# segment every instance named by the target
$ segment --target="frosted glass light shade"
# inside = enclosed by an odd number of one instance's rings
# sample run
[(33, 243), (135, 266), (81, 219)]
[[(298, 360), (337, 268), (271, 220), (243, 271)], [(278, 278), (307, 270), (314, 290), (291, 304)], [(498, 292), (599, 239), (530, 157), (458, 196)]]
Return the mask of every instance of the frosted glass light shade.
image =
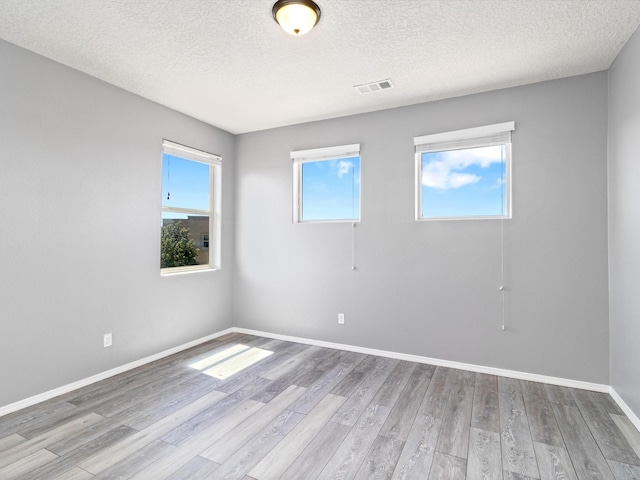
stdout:
[(320, 9), (312, 0), (279, 0), (273, 7), (272, 13), (277, 23), (288, 33), (294, 35), (303, 35), (309, 32), (318, 22), (320, 17)]

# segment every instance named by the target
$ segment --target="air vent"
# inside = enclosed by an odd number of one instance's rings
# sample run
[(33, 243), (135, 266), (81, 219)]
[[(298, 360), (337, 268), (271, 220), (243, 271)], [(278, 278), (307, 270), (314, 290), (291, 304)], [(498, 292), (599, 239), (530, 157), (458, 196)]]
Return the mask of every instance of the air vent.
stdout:
[(385, 90), (393, 88), (393, 84), (390, 79), (382, 80), (370, 83), (359, 85), (353, 86), (359, 93), (364, 94), (379, 91)]

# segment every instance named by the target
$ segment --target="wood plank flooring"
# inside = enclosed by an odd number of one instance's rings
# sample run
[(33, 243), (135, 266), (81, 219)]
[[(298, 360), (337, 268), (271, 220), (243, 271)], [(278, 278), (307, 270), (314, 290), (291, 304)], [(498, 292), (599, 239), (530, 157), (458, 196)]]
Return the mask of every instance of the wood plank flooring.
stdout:
[(232, 333), (215, 340), (0, 418), (0, 479), (68, 480), (111, 479), (159, 480), (164, 479), (267, 480), (360, 479), (572, 480), (595, 479), (640, 480), (640, 435), (609, 395), (440, 367)]

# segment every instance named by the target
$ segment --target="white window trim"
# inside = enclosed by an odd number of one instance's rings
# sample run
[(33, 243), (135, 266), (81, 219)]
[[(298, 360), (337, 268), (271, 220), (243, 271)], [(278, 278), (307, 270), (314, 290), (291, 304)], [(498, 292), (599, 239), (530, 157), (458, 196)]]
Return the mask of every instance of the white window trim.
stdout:
[[(290, 151), (290, 157), (293, 163), (293, 223), (359, 223), (361, 215), (361, 202), (358, 202), (359, 208), (357, 219), (315, 220), (307, 220), (305, 221), (301, 219), (302, 209), (302, 181), (301, 183), (302, 170), (301, 165), (304, 163), (322, 161), (335, 160), (343, 158), (360, 157), (360, 144), (345, 145), (294, 151)], [(362, 185), (360, 185), (359, 199), (361, 200), (361, 195)]]
[(414, 137), (414, 145), (417, 147), (423, 145), (473, 139), (478, 139), (508, 132), (515, 130), (515, 121), (489, 125), (453, 131)]
[[(461, 220), (512, 219), (512, 165), (511, 134), (515, 129), (515, 121), (503, 123), (414, 137), (415, 155), (415, 221), (422, 221)], [(505, 144), (505, 174), (507, 181), (505, 189), (505, 214), (492, 216), (466, 216), (444, 217), (423, 217), (422, 212), (422, 153), (456, 150), (466, 148), (484, 147)]]
[(164, 276), (209, 270), (221, 270), (221, 230), (222, 210), (221, 205), (222, 197), (221, 193), (222, 179), (222, 160), (220, 156), (189, 147), (163, 139), (163, 154), (167, 154), (209, 165), (209, 210), (204, 210), (162, 206), (160, 211), (209, 216), (209, 237), (211, 246), (211, 238), (215, 242), (213, 248), (209, 247), (209, 263), (205, 265), (200, 265), (177, 267), (161, 268), (161, 275)]

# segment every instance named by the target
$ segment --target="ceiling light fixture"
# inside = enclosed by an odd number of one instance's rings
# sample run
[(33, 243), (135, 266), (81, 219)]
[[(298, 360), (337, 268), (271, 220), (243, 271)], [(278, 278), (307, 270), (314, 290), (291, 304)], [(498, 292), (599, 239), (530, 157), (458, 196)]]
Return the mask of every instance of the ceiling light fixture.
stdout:
[(287, 33), (294, 35), (303, 35), (307, 33), (318, 23), (321, 13), (320, 9), (317, 4), (310, 0), (279, 0), (273, 5), (272, 13), (275, 20)]

